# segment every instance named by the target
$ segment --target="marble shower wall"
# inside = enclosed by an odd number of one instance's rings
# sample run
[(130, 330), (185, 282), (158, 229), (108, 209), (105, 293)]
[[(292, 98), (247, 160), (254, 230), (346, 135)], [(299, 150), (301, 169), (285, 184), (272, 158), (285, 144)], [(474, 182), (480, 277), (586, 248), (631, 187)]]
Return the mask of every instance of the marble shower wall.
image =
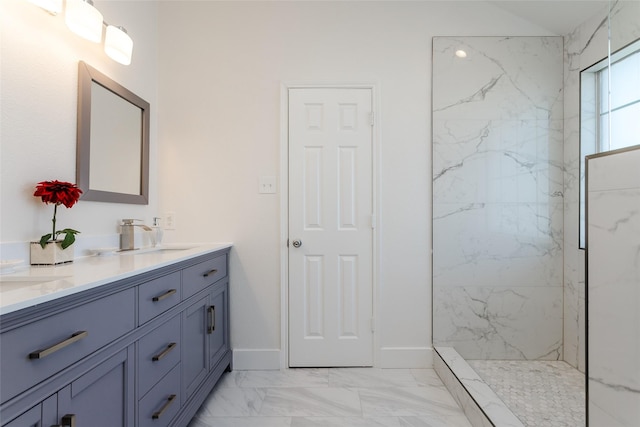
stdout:
[[(465, 359), (562, 359), (563, 258), (563, 37), (439, 37), (433, 39), (433, 201), (434, 345), (454, 347)], [(467, 53), (466, 58), (458, 58), (454, 53), (461, 48)]]
[[(564, 360), (580, 370), (585, 371), (585, 252), (578, 248), (579, 232), (579, 197), (581, 169), (580, 164), (580, 71), (605, 58), (608, 53), (608, 44), (607, 6), (602, 12), (582, 24), (564, 38), (564, 130), (565, 134), (564, 151), (564, 336)], [(611, 20), (612, 51), (616, 51), (640, 37), (640, 1), (616, 1), (612, 9)]]
[(588, 179), (587, 185), (588, 199), (587, 207), (588, 215), (587, 235), (588, 261), (588, 352), (589, 356), (588, 373), (588, 418), (590, 426), (633, 427), (640, 425), (640, 170), (640, 145), (633, 150), (591, 158), (587, 161)]

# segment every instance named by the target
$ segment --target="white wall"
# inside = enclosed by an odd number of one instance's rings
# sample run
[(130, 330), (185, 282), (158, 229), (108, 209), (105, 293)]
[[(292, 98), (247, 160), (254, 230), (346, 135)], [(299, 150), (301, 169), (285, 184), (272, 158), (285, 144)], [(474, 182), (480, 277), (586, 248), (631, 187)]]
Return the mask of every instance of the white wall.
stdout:
[(258, 195), (258, 176), (280, 174), (280, 126), (281, 84), (289, 82), (319, 83), (372, 82), (377, 85), (380, 109), (378, 113), (379, 152), (380, 252), (377, 298), (378, 366), (424, 366), (430, 362), (431, 332), (431, 277), (430, 260), (431, 232), (431, 126), (431, 38), (438, 35), (551, 35), (546, 31), (481, 2), (162, 2), (159, 7), (159, 122), (161, 211), (176, 211), (177, 230), (166, 233), (166, 240), (219, 240), (235, 242), (231, 260), (231, 299), (232, 345), (236, 353), (236, 368), (277, 367), (277, 353), (281, 346), (280, 206), (279, 195)]
[(101, 44), (94, 44), (75, 35), (65, 27), (63, 15), (53, 16), (24, 0), (3, 0), (0, 4), (1, 30), (0, 100), (1, 116), (1, 173), (0, 240), (3, 245), (3, 259), (11, 256), (5, 244), (11, 242), (24, 242), (38, 238), (49, 230), (53, 209), (32, 196), (36, 183), (45, 180), (76, 181), (76, 130), (78, 61), (84, 61), (106, 74), (151, 103), (151, 192), (149, 206), (124, 205), (81, 201), (70, 210), (63, 209), (58, 212), (58, 226), (71, 227), (81, 231), (80, 239), (117, 233), (118, 219), (125, 217), (148, 219), (157, 214), (157, 148), (156, 143), (157, 105), (157, 5), (153, 2), (120, 2), (96, 1), (95, 5), (104, 14), (105, 21), (126, 27), (134, 42), (133, 63), (127, 67), (113, 61), (105, 55)]

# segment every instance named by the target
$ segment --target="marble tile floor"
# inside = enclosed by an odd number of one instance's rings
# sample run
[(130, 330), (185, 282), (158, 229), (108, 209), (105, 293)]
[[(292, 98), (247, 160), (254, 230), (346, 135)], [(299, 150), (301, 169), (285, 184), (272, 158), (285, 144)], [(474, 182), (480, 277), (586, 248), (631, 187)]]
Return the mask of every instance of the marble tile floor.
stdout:
[(535, 361), (467, 360), (467, 362), (526, 427), (578, 427), (585, 426), (585, 375), (565, 362), (559, 361)]
[(225, 373), (218, 384), (202, 406), (188, 427), (309, 427), (313, 426), (332, 427), (471, 427), (468, 421), (433, 369), (326, 368), (297, 368), (278, 371), (236, 371)]

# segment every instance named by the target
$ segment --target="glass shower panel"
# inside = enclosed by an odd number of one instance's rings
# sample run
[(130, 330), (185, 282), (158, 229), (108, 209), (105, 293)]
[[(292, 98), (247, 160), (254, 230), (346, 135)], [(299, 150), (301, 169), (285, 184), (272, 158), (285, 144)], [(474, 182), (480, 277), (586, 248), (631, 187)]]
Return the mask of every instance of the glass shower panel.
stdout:
[[(434, 345), (453, 347), (466, 359), (558, 360), (562, 358), (562, 307), (563, 142), (563, 42), (561, 37), (436, 37), (433, 42), (433, 194)], [(455, 53), (463, 49), (467, 55), (462, 58)]]

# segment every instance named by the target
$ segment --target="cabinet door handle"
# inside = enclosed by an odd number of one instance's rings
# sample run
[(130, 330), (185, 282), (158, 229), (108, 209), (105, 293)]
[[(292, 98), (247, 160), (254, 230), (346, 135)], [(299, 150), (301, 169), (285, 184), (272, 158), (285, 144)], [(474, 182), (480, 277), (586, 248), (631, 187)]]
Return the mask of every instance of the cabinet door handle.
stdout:
[(61, 422), (63, 427), (75, 427), (76, 425), (76, 418), (75, 414), (68, 414), (64, 416), (63, 415)]
[(176, 293), (178, 291), (175, 289), (171, 289), (158, 296), (152, 298), (153, 303), (154, 302), (158, 302), (161, 301), (166, 298)]
[(175, 394), (168, 396), (167, 402), (162, 406), (159, 411), (155, 412), (152, 416), (152, 419), (159, 419), (163, 414), (166, 411), (176, 398)]
[(176, 346), (176, 342), (171, 342), (167, 347), (167, 348), (157, 355), (153, 356), (152, 359), (153, 362), (159, 361), (172, 351)]
[(203, 274), (203, 277), (207, 277), (216, 273), (217, 273), (218, 270), (217, 269), (213, 269), (209, 271), (208, 272)]
[(215, 320), (215, 305), (211, 305), (208, 309), (210, 319), (209, 320), (208, 334), (212, 334), (215, 330), (216, 323)]
[(68, 338), (50, 347), (45, 349), (37, 350), (29, 354), (29, 359), (41, 359), (66, 347), (74, 343), (83, 339), (88, 336), (88, 331), (80, 331), (75, 333)]

